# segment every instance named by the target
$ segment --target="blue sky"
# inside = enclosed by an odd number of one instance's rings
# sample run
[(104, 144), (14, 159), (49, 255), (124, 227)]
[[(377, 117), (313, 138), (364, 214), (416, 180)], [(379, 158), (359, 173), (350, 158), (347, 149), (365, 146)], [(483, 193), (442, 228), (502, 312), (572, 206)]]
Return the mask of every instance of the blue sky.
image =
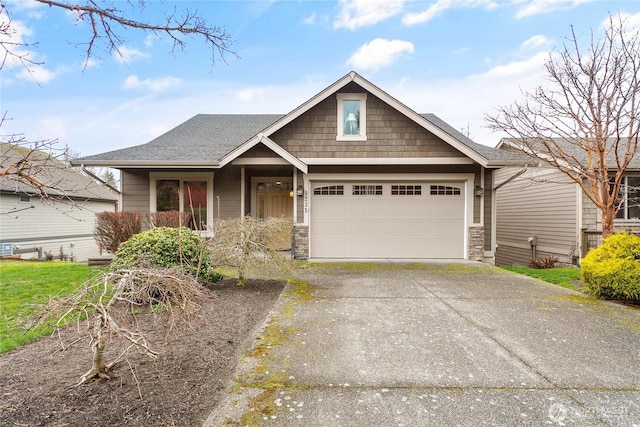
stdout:
[[(100, 48), (87, 64), (83, 43), (88, 42), (88, 24), (76, 22), (71, 14), (27, 0), (5, 0), (16, 30), (11, 41), (39, 44), (21, 49), (37, 62), (45, 63), (27, 70), (21, 65), (8, 61), (0, 74), (0, 108), (11, 119), (2, 126), (1, 134), (22, 133), (30, 140), (58, 138), (60, 146), (69, 146), (76, 154), (89, 155), (144, 143), (199, 113), (287, 113), (353, 69), (418, 113), (435, 113), (457, 129), (469, 129), (470, 136), (479, 143), (494, 146), (501, 136), (486, 129), (484, 115), (521, 97), (520, 91), (545, 83), (541, 68), (550, 51), (564, 42), (573, 26), (586, 44), (591, 28), (599, 35), (609, 14), (625, 13), (631, 24), (640, 27), (640, 1), (566, 0), (481, 0), (235, 1), (148, 1), (143, 17), (150, 22), (175, 8), (196, 10), (212, 24), (224, 27), (234, 41), (231, 47), (239, 56), (230, 55), (212, 65), (209, 47), (199, 40), (191, 40), (185, 50), (171, 55), (168, 39), (130, 30), (122, 31), (125, 60)], [(126, 3), (117, 1), (112, 3), (125, 9)]]

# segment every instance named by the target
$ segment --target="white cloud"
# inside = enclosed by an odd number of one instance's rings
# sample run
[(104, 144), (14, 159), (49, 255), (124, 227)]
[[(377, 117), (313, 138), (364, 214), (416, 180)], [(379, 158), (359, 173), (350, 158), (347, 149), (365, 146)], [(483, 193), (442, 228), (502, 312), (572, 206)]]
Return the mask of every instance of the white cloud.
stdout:
[(303, 20), (303, 23), (307, 25), (314, 25), (317, 19), (317, 14), (318, 13), (314, 12), (313, 13)]
[(45, 84), (57, 77), (59, 73), (51, 71), (40, 65), (33, 65), (27, 64), (17, 75), (18, 78), (25, 80), (30, 80), (34, 81), (39, 84)]
[(162, 38), (158, 35), (153, 33), (150, 33), (145, 37), (144, 44), (147, 47), (151, 47), (157, 41), (161, 39)]
[(264, 100), (264, 96), (268, 91), (268, 89), (264, 87), (262, 88), (249, 88), (243, 89), (237, 92), (236, 96), (236, 100), (241, 102), (246, 103), (254, 102)]
[(531, 16), (551, 12), (560, 9), (569, 9), (591, 1), (593, 0), (526, 0), (524, 1), (520, 0), (515, 2), (519, 7), (516, 13), (516, 17), (520, 19)]
[(399, 40), (390, 40), (377, 38), (363, 45), (347, 60), (346, 64), (357, 70), (364, 70), (375, 71), (383, 67), (389, 66), (393, 62), (401, 55), (405, 53), (414, 53), (414, 45), (410, 42)]
[(452, 8), (476, 8), (481, 7), (487, 9), (494, 9), (499, 5), (493, 0), (438, 0), (422, 12), (416, 13), (408, 13), (403, 18), (403, 23), (410, 26), (426, 22), (442, 14), (446, 10)]
[(535, 50), (539, 48), (547, 48), (551, 47), (553, 43), (552, 40), (543, 35), (536, 35), (524, 41), (521, 45), (521, 49), (526, 50)]
[(370, 26), (396, 15), (402, 11), (405, 0), (340, 0), (339, 12), (334, 22), (334, 28), (346, 28), (352, 30), (362, 27)]
[(498, 79), (514, 77), (536, 73), (540, 74), (543, 68), (544, 63), (549, 57), (549, 52), (540, 52), (525, 60), (517, 61), (502, 65), (499, 65), (482, 74), (483, 77), (494, 78), (500, 78)]
[(169, 76), (155, 79), (148, 79), (140, 80), (137, 75), (131, 75), (125, 79), (123, 87), (127, 89), (145, 89), (155, 93), (160, 92), (178, 85), (182, 82), (181, 78)]
[(142, 59), (148, 58), (151, 56), (142, 52), (137, 49), (128, 47), (124, 45), (118, 48), (113, 54), (114, 59), (119, 62), (124, 64), (131, 63), (137, 60)]
[(602, 21), (601, 26), (602, 29), (605, 30), (609, 29), (611, 25), (610, 19), (612, 19), (614, 26), (619, 26), (620, 19), (624, 24), (626, 30), (630, 35), (640, 30), (640, 12), (635, 14), (627, 13), (620, 13), (618, 19), (618, 15), (614, 15), (612, 14), (611, 18), (608, 17)]

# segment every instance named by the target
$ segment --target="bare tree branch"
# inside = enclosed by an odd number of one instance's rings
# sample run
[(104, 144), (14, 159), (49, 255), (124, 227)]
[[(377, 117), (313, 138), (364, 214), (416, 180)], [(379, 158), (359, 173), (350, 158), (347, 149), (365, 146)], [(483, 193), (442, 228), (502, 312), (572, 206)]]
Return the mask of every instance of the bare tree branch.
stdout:
[[(188, 328), (196, 326), (203, 320), (200, 314), (202, 306), (206, 299), (204, 288), (193, 278), (184, 274), (178, 269), (142, 267), (104, 273), (89, 280), (72, 295), (61, 298), (53, 298), (34, 315), (28, 319), (30, 328), (52, 323), (59, 328), (70, 322), (78, 323), (88, 317), (90, 327), (89, 332), (93, 357), (91, 369), (82, 375), (77, 385), (96, 377), (109, 380), (108, 371), (126, 355), (128, 351), (133, 349), (154, 360), (160, 355), (153, 347), (146, 336), (137, 327), (136, 316), (146, 310), (152, 312), (160, 321), (167, 332), (180, 328)], [(104, 361), (105, 348), (115, 338), (127, 344), (125, 350), (113, 360), (108, 363)]]
[(564, 173), (580, 186), (586, 195), (602, 212), (603, 236), (613, 233), (613, 221), (620, 207), (619, 196), (624, 175), (630, 164), (638, 155), (638, 139), (640, 131), (640, 108), (638, 96), (640, 89), (640, 32), (628, 33), (624, 19), (610, 16), (609, 23), (603, 36), (598, 39), (592, 30), (587, 48), (582, 48), (581, 39), (572, 27), (571, 36), (562, 48), (551, 53), (544, 66), (545, 74), (550, 84), (523, 94), (524, 100), (511, 105), (498, 107), (495, 115), (486, 117), (491, 129), (505, 132), (512, 138), (508, 143), (514, 148), (538, 159)]
[[(168, 36), (172, 43), (171, 54), (177, 48), (184, 49), (187, 43), (185, 37), (190, 36), (201, 38), (210, 46), (212, 63), (218, 58), (224, 60), (224, 53), (236, 54), (230, 48), (232, 41), (231, 37), (223, 27), (210, 25), (198, 12), (186, 9), (179, 13), (175, 10), (159, 23), (152, 23), (140, 20), (129, 19), (126, 12), (106, 2), (102, 5), (98, 5), (99, 1), (91, 0), (84, 2), (74, 1), (34, 0), (40, 3), (53, 7), (64, 9), (74, 13), (78, 20), (88, 22), (91, 26), (91, 37), (86, 43), (86, 54), (87, 62), (92, 55), (97, 43), (102, 42), (110, 53), (115, 52), (122, 56), (121, 48), (124, 38), (120, 36), (113, 24), (115, 24), (123, 29), (136, 29), (155, 34)], [(146, 1), (140, 1), (137, 7), (142, 11), (145, 6)], [(135, 7), (132, 2), (127, 2), (131, 10)]]

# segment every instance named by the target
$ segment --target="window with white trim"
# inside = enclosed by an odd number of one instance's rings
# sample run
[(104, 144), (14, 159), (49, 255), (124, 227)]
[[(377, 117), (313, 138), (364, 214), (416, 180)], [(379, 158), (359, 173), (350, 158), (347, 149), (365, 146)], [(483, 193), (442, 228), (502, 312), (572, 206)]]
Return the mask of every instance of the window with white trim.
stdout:
[(640, 176), (624, 176), (621, 185), (617, 201), (620, 205), (620, 209), (616, 215), (616, 219), (623, 220), (640, 220)]
[(338, 93), (337, 96), (337, 135), (336, 139), (346, 141), (350, 140), (361, 141), (366, 140), (366, 103), (367, 93), (357, 94)]
[(24, 194), (20, 194), (19, 197), (19, 202), (22, 203), (30, 203), (31, 201), (31, 197), (28, 195)]
[(190, 217), (188, 226), (194, 229), (206, 230), (212, 217), (212, 211), (213, 206), (210, 193), (212, 188), (212, 177), (200, 174), (151, 173), (151, 212), (163, 212), (176, 211), (189, 213)]

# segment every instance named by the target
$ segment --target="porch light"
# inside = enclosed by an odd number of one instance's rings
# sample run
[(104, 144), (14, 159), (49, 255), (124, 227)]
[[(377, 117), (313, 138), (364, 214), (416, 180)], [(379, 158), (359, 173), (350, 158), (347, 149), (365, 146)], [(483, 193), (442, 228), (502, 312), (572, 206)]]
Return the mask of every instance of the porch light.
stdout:
[(480, 185), (476, 185), (474, 191), (475, 196), (479, 196), (479, 197), (483, 196), (484, 192), (484, 190)]
[(304, 195), (304, 191), (303, 186), (298, 186), (296, 190), (297, 197), (298, 196), (302, 196)]

